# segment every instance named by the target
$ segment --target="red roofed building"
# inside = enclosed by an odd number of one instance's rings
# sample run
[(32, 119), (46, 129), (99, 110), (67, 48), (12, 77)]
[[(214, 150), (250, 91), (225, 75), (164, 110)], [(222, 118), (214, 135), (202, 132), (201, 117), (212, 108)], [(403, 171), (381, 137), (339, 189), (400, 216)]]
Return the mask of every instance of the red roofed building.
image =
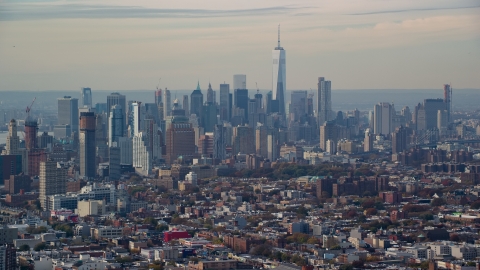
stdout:
[(185, 238), (189, 238), (191, 237), (188, 233), (187, 231), (166, 231), (168, 232), (164, 232), (164, 240), (165, 242), (169, 242), (172, 240)]

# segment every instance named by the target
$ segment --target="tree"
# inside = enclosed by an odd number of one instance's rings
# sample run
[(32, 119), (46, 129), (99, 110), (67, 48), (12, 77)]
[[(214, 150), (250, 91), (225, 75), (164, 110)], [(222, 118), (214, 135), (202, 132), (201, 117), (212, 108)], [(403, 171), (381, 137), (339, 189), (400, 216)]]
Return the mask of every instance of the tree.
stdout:
[(370, 209), (366, 209), (366, 215), (373, 215), (377, 214), (377, 209), (373, 208), (368, 208)]
[(36, 244), (34, 248), (35, 251), (40, 251), (45, 249), (46, 247), (46, 243), (42, 242), (37, 244)]
[(29, 251), (30, 250), (30, 246), (26, 244), (22, 245), (21, 245), (18, 250), (21, 251)]
[(374, 208), (375, 206), (375, 200), (373, 199), (369, 199), (365, 200), (362, 204), (362, 208), (363, 206), (364, 210), (371, 208)]
[(156, 227), (158, 225), (158, 221), (154, 218), (152, 217), (148, 217), (144, 219), (143, 224), (148, 224), (154, 227)]
[(446, 203), (445, 199), (441, 198), (434, 198), (431, 202), (431, 206), (436, 207), (445, 205)]

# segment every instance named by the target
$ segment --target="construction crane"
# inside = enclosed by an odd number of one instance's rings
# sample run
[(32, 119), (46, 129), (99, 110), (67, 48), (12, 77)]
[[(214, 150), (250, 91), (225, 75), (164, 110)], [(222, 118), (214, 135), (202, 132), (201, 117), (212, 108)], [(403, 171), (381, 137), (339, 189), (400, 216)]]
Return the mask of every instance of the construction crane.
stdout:
[(29, 116), (32, 107), (36, 99), (36, 97), (34, 97), (34, 98), (30, 105), (26, 107), (27, 120), (28, 119), (29, 119), (30, 114)]

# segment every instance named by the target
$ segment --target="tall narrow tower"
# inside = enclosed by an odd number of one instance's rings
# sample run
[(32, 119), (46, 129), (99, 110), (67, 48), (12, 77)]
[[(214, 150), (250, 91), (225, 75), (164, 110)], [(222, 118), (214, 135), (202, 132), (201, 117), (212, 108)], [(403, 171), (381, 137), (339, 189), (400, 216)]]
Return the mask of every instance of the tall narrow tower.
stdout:
[(80, 115), (80, 132), (79, 136), (80, 146), (80, 175), (81, 175), (87, 178), (92, 178), (96, 176), (96, 162), (95, 155), (96, 157), (95, 138), (95, 125), (96, 127), (95, 114), (92, 112), (82, 112)]
[(280, 45), (280, 26), (278, 26), (278, 44), (276, 48), (272, 52), (273, 63), (272, 76), (272, 81), (273, 99), (277, 100), (279, 105), (278, 106), (278, 112), (283, 115), (285, 115), (285, 104), (286, 82), (286, 61), (285, 50)]

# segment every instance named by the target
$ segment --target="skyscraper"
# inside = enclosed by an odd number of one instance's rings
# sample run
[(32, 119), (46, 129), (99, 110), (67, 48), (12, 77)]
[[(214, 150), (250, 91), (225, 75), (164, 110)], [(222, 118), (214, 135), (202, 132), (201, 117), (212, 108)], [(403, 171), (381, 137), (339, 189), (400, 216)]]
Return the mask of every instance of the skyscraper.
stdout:
[(238, 126), (233, 128), (234, 144), (233, 152), (235, 155), (239, 153), (246, 154), (251, 154), (255, 153), (255, 144), (253, 143), (254, 139), (253, 132), (252, 128), (248, 126)]
[[(184, 116), (173, 116), (172, 122), (169, 126), (167, 130), (166, 141), (166, 156), (165, 160), (167, 164), (172, 164), (180, 157), (185, 160), (191, 160), (195, 152), (195, 132), (188, 118)], [(193, 98), (192, 101), (193, 104)]]
[(235, 89), (234, 92), (234, 98), (235, 106), (233, 107), (237, 108), (242, 109), (244, 113), (242, 116), (246, 121), (248, 118), (248, 103), (249, 99), (248, 94), (248, 90), (246, 89)]
[(166, 89), (165, 88), (163, 101), (164, 103), (164, 118), (168, 116), (171, 116), (171, 111), (172, 107), (171, 100), (171, 95), (170, 90)]
[(333, 116), (332, 117), (331, 96), (331, 81), (325, 81), (324, 77), (319, 77), (318, 80), (318, 100), (317, 105), (318, 121), (318, 125), (321, 126), (327, 121), (331, 120)]
[(124, 123), (125, 125), (123, 109), (122, 110), (121, 105), (114, 105), (110, 113), (108, 123), (108, 144), (111, 148), (113, 142), (118, 142), (119, 138), (124, 136), (123, 132), (124, 130)]
[(125, 116), (125, 122), (124, 129), (123, 133), (126, 134), (127, 127), (128, 121), (128, 109), (125, 95), (122, 95), (117, 92), (114, 92), (107, 96), (107, 115), (109, 116), (113, 105), (120, 105), (122, 109)]
[(183, 95), (183, 100), (182, 107), (185, 112), (185, 116), (190, 116), (190, 111), (189, 100), (188, 95)]
[(203, 103), (203, 95), (200, 88), (199, 82), (198, 81), (197, 88), (192, 92), (190, 100), (190, 114), (194, 114), (196, 115), (198, 119), (202, 119)]
[(278, 44), (272, 52), (273, 63), (272, 76), (272, 82), (273, 98), (278, 101), (279, 105), (279, 113), (285, 116), (285, 104), (286, 82), (286, 61), (285, 50), (280, 45), (280, 25), (278, 28)]
[(239, 89), (247, 89), (246, 84), (246, 75), (242, 74), (235, 74), (233, 77), (233, 88), (234, 90)]
[(93, 112), (82, 112), (80, 116), (80, 132), (79, 136), (80, 150), (80, 175), (88, 178), (92, 178), (96, 176), (96, 163), (95, 158), (96, 154), (95, 139), (95, 128), (96, 124), (95, 115)]
[(141, 132), (141, 128), (140, 124), (141, 118), (141, 102), (138, 102), (136, 101), (132, 103), (132, 112), (133, 114), (132, 123), (131, 129), (133, 129), (133, 136), (134, 136)]
[(19, 153), (19, 138), (17, 132), (17, 123), (15, 119), (11, 119), (9, 123), (8, 130), (9, 132), (7, 138), (5, 150), (5, 154), (8, 155), (18, 155)]
[(58, 98), (58, 125), (70, 125), (71, 127), (71, 131), (74, 132), (78, 132), (78, 121), (79, 117), (78, 110), (78, 99), (74, 98), (70, 96), (65, 96), (62, 98)]
[(320, 148), (324, 151), (326, 151), (327, 147), (327, 141), (331, 141), (335, 143), (338, 141), (338, 130), (337, 126), (334, 121), (325, 121), (320, 127)]
[(451, 116), (451, 112), (452, 106), (451, 102), (452, 96), (452, 90), (450, 85), (448, 84), (444, 84), (444, 99), (445, 105), (447, 112), (447, 125), (452, 121)]
[(47, 209), (47, 196), (51, 195), (62, 194), (66, 194), (66, 170), (62, 168), (57, 168), (57, 162), (50, 160), (40, 162), (39, 187), (39, 198), (41, 205), (42, 209)]
[(213, 103), (211, 104), (215, 103), (215, 94), (212, 88), (210, 82), (207, 90), (207, 103)]
[(148, 174), (150, 171), (152, 167), (152, 153), (148, 150), (147, 141), (146, 143), (147, 138), (146, 134), (142, 133), (144, 132), (138, 132), (133, 138), (133, 167), (137, 168), (141, 168), (144, 172)]
[(83, 107), (92, 108), (92, 95), (91, 88), (81, 88), (81, 96), (82, 102), (81, 104)]
[(230, 96), (229, 88), (229, 84), (220, 84), (220, 109), (219, 107), (220, 120), (225, 121), (229, 121), (230, 119), (230, 107), (229, 94)]
[(379, 134), (386, 135), (387, 135), (393, 132), (393, 125), (392, 121), (393, 117), (395, 114), (395, 110), (393, 106), (389, 103), (385, 102), (381, 102), (374, 106), (374, 115), (373, 113), (374, 121), (374, 134), (381, 135)]
[(396, 154), (404, 151), (407, 150), (408, 144), (407, 146), (408, 136), (408, 132), (407, 128), (406, 128), (402, 126), (396, 128), (394, 132), (392, 134), (392, 154)]
[(296, 90), (298, 91), (293, 91), (291, 94), (291, 98), (289, 110), (289, 115), (292, 115), (294, 120), (296, 121), (301, 120), (299, 119), (307, 114), (307, 91)]
[(214, 139), (213, 154), (213, 158), (215, 159), (224, 160), (226, 157), (227, 134), (227, 128), (222, 125), (215, 125), (214, 132)]

